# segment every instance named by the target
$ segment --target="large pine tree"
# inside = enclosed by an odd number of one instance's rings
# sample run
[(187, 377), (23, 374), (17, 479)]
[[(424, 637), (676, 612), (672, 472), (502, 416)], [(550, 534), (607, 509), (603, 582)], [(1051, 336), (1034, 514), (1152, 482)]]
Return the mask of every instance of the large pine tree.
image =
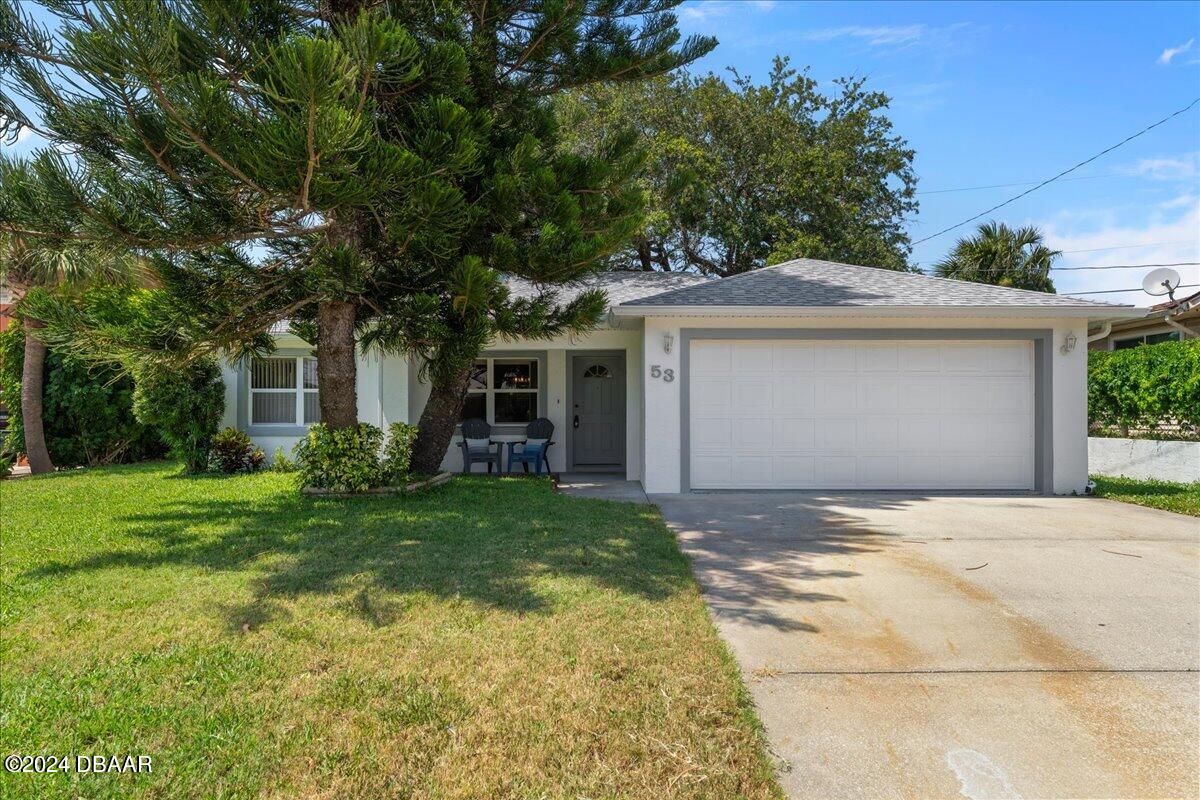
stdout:
[[(569, 304), (559, 304), (554, 288), (579, 281), (603, 265), (605, 257), (624, 245), (640, 226), (643, 196), (633, 183), (643, 157), (634, 134), (616, 131), (586, 155), (568, 152), (554, 112), (554, 97), (592, 84), (637, 81), (666, 73), (707, 53), (716, 42), (703, 36), (682, 40), (672, 11), (678, 0), (560, 0), (530, 1), (467, 0), (412, 5), (411, 28), (433, 38), (452, 38), (467, 55), (469, 85), (479, 109), (491, 117), (479, 173), (463, 183), (469, 213), (458, 247), (456, 268), (442, 274), (433, 290), (415, 293), (385, 318), (375, 332), (381, 341), (418, 355), (431, 387), (414, 447), (413, 466), (428, 473), (438, 469), (462, 412), (472, 362), (487, 344), (499, 338), (538, 337), (591, 327), (603, 311), (606, 299), (598, 292), (585, 292)], [(528, 279), (545, 291), (534, 300), (512, 300), (504, 282), (506, 275)]]
[[(1, 109), (10, 131), (30, 125), (53, 144), (29, 163), (6, 164), (0, 180), (0, 229), (46, 249), (95, 244), (147, 254), (167, 286), (217, 308), (208, 345), (225, 346), (289, 316), (317, 343), (322, 420), (337, 428), (355, 423), (354, 346), (360, 339), (417, 353), (433, 386), (413, 464), (436, 469), (459, 416), (470, 361), (495, 336), (541, 335), (588, 326), (603, 307), (595, 292), (560, 306), (550, 287), (578, 281), (635, 229), (640, 197), (628, 185), (637, 163), (632, 138), (619, 135), (589, 158), (562, 153), (551, 102), (555, 94), (595, 82), (636, 80), (666, 72), (707, 52), (716, 43), (703, 37), (681, 41), (670, 0), (434, 0), (420, 2), (192, 0), (113, 0), (84, 4), (46, 0), (60, 26), (51, 33), (22, 15), (15, 0), (0, 0)], [(537, 301), (512, 302), (504, 286), (504, 275), (522, 276), (548, 289)], [(17, 97), (32, 103), (38, 115), (26, 114)]]
[(58, 251), (81, 247), (138, 254), (158, 272), (158, 280), (209, 312), (214, 321), (203, 344), (213, 349), (256, 335), (286, 316), (306, 323), (316, 343), (322, 420), (336, 428), (356, 424), (355, 336), (367, 321), (453, 258), (466, 210), (461, 181), (479, 171), (480, 145), (490, 120), (472, 109), (465, 52), (448, 37), (414, 36), (392, 8), (367, 9), (364, 2), (303, 3), (292, 0), (225, 0), (50, 2), (43, 9), (55, 18), (53, 31), (38, 23), (24, 3), (0, 0), (0, 108), (8, 134), (29, 127), (49, 142), (31, 161), (0, 161), (0, 229), (34, 249)]

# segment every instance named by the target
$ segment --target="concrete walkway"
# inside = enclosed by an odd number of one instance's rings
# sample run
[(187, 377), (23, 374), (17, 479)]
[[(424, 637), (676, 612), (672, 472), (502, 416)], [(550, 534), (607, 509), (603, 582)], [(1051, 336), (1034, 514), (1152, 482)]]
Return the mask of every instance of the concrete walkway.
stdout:
[(626, 481), (623, 476), (599, 473), (565, 473), (558, 476), (558, 489), (568, 495), (644, 504), (648, 503), (647, 497), (639, 481)]
[(934, 798), (1200, 797), (1200, 522), (1193, 518), (1092, 498), (978, 497), (917, 497), (888, 494), (714, 493), (652, 497), (689, 554), (719, 629), (731, 646), (758, 706), (786, 790), (791, 797)]

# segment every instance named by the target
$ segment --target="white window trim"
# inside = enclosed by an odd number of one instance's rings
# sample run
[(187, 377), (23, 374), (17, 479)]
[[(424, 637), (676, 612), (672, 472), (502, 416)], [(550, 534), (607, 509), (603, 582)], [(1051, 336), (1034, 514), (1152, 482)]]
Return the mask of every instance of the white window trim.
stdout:
[[(318, 394), (318, 388), (305, 388), (304, 383), (304, 361), (308, 359), (317, 360), (311, 355), (289, 356), (272, 355), (263, 357), (264, 360), (276, 359), (281, 360), (290, 359), (295, 362), (296, 385), (290, 388), (253, 388), (253, 363), (249, 365), (247, 379), (247, 414), (250, 425), (269, 428), (282, 428), (309, 427), (314, 423), (305, 423), (304, 402), (307, 394)], [(261, 422), (254, 419), (254, 406), (253, 399), (255, 393), (266, 394), (293, 394), (295, 398), (295, 416), (293, 422)]]
[[(488, 356), (475, 359), (474, 362), (485, 362), (486, 389), (468, 389), (468, 395), (485, 395), (485, 420), (491, 426), (519, 426), (529, 424), (525, 422), (496, 422), (495, 417), (495, 397), (496, 393), (529, 394), (535, 395), (535, 420), (540, 413), (541, 399), (545, 378), (541, 359), (533, 355), (528, 356)], [(537, 387), (528, 389), (496, 388), (494, 384), (494, 369), (496, 362), (505, 363), (533, 363), (537, 372)]]

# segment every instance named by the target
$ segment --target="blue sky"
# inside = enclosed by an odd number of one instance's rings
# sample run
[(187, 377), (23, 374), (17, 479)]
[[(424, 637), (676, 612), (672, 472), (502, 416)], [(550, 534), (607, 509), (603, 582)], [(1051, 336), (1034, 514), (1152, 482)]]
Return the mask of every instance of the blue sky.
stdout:
[[(946, 192), (950, 189), (1039, 181), (1097, 153), (1200, 96), (1200, 2), (1143, 3), (816, 3), (793, 0), (701, 0), (685, 3), (678, 12), (683, 31), (717, 35), (721, 44), (692, 70), (722, 72), (728, 65), (761, 81), (768, 73), (773, 55), (786, 55), (824, 85), (839, 75), (859, 75), (894, 98), (890, 114), (897, 130), (915, 148), (920, 210), (907, 224), (913, 241), (971, 216), (1029, 187), (1021, 186)], [(1040, 226), (1052, 246), (1065, 251), (1062, 266), (1200, 261), (1200, 106), (1072, 174), (995, 213), (999, 221)], [(1148, 269), (1118, 269), (1054, 273), (1059, 292), (1135, 287)], [(915, 247), (913, 259), (926, 266), (941, 257), (972, 224)], [(1141, 291), (1122, 295), (1095, 295), (1095, 299), (1148, 304)], [(1179, 267), (1186, 283), (1200, 283), (1200, 266)], [(40, 141), (31, 133), (13, 147), (29, 153)]]
[[(916, 151), (915, 166), (921, 193), (919, 212), (907, 226), (913, 241), (978, 213), (1030, 187), (1020, 186), (950, 192), (939, 190), (1043, 180), (1095, 154), (1200, 97), (1200, 3), (897, 3), (723, 2), (688, 2), (679, 10), (683, 31), (716, 35), (721, 44), (692, 70), (719, 72), (729, 65), (761, 81), (768, 73), (773, 55), (786, 55), (824, 85), (837, 76), (857, 74), (892, 97), (891, 119)], [(1060, 180), (995, 213), (999, 221), (1040, 226), (1053, 246), (1067, 252), (1062, 266), (1200, 261), (1200, 105), (1067, 177), (1084, 180)], [(1139, 286), (1146, 269), (1055, 272), (1059, 292)], [(913, 259), (924, 265), (938, 260), (974, 223), (915, 247)], [(1148, 304), (1141, 291), (1125, 295), (1096, 295), (1095, 299)], [(1186, 283), (1200, 283), (1200, 267), (1178, 267)]]

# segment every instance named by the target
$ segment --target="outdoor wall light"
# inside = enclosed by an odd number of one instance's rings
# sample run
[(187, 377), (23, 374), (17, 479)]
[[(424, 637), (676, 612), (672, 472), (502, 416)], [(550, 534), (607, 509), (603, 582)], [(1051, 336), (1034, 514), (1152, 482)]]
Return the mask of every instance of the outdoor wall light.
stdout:
[(664, 352), (668, 354), (671, 353), (674, 342), (674, 336), (670, 333), (665, 333), (663, 336), (663, 344)]
[(1060, 349), (1060, 353), (1066, 354), (1072, 352), (1075, 348), (1077, 340), (1074, 335), (1067, 335), (1064, 340), (1063, 344)]

